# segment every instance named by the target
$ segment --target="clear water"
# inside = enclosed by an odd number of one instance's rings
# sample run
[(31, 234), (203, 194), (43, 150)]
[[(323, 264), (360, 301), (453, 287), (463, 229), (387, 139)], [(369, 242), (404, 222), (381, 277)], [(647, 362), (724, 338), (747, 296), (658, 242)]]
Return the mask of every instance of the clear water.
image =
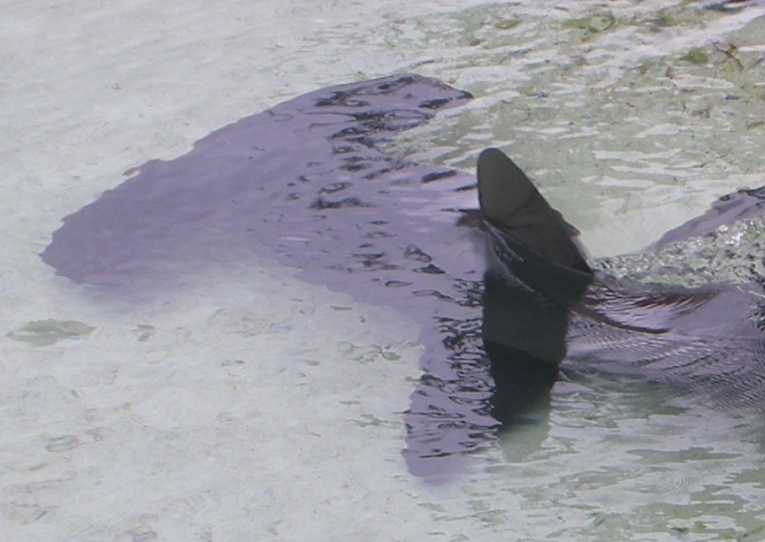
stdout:
[[(554, 388), (552, 408), (474, 457), (470, 471), (439, 485), (425, 484), (407, 472), (402, 457), (402, 415), (419, 372), (419, 330), (403, 313), (357, 303), (348, 296), (302, 283), (291, 270), (269, 261), (198, 274), (184, 292), (169, 291), (141, 305), (100, 303), (45, 265), (37, 257), (62, 219), (123, 180), (122, 172), (149, 159), (174, 157), (217, 127), (314, 88), (406, 70), (434, 76), (475, 93), (478, 99), (401, 138), (391, 150), (403, 156), (470, 169), (480, 148), (503, 146), (537, 180), (546, 195), (582, 231), (585, 243), (596, 257), (633, 251), (654, 241), (666, 230), (704, 211), (714, 198), (742, 186), (761, 186), (765, 133), (765, 9), (756, 2), (737, 12), (706, 11), (704, 2), (387, 2), (382, 6), (350, 1), (304, 2), (76, 2), (61, 4), (5, 2), (0, 23), (0, 165), (0, 220), (6, 236), (0, 256), (3, 337), (0, 346), (0, 535), (6, 540), (652, 540), (765, 539), (765, 457), (760, 426), (752, 418), (673, 398), (658, 388), (595, 376), (565, 378)], [(713, 242), (727, 243), (732, 238), (724, 231)]]

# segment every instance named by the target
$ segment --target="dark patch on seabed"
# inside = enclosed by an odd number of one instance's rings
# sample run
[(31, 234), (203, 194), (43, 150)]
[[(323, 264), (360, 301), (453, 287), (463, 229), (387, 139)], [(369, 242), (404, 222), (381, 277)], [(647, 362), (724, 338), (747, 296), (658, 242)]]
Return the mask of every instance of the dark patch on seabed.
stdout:
[(186, 272), (264, 254), (302, 270), (303, 279), (352, 294), (359, 301), (390, 306), (421, 322), (426, 350), (421, 362), (423, 373), (404, 418), (407, 430), (405, 456), (411, 472), (431, 479), (454, 469), (466, 454), (493, 440), (498, 424), (498, 408), (513, 409), (514, 405), (497, 407), (491, 400), (494, 386), (481, 341), (482, 266), (471, 245), (469, 228), (454, 227), (460, 216), (451, 197), (474, 185), (474, 177), (453, 170), (410, 163), (385, 154), (379, 149), (397, 133), (426, 123), (441, 109), (464, 104), (471, 96), (433, 79), (412, 75), (400, 75), (315, 91), (229, 125), (198, 141), (190, 152), (170, 161), (153, 160), (135, 169), (132, 177), (66, 219), (41, 257), (61, 275), (115, 295), (140, 296)]

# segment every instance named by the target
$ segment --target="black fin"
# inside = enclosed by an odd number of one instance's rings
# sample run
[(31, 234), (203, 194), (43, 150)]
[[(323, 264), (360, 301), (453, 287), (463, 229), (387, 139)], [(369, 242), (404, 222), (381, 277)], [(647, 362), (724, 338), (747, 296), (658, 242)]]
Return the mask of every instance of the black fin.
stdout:
[(559, 212), (551, 207), (517, 165), (499, 149), (490, 148), (483, 151), (478, 158), (477, 171), (480, 208), (484, 218), (493, 230), (492, 234), (501, 236), (512, 252), (514, 247), (527, 250), (552, 264), (591, 275), (592, 271), (575, 239), (578, 231), (564, 220)]

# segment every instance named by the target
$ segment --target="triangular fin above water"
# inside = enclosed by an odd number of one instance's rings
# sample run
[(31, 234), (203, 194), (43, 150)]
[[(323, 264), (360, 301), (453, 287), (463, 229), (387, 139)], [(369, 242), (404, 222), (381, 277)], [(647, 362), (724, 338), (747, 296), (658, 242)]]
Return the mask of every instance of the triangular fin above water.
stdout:
[(483, 217), (496, 233), (506, 238), (511, 249), (513, 245), (519, 245), (552, 264), (588, 274), (592, 272), (576, 240), (578, 230), (566, 222), (558, 211), (552, 208), (521, 169), (499, 149), (490, 148), (483, 151), (479, 156), (477, 166), (479, 201)]

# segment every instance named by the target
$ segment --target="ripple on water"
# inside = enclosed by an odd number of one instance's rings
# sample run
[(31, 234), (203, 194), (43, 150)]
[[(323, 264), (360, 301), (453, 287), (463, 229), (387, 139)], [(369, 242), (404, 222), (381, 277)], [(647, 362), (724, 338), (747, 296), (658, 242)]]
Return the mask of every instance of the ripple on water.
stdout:
[[(603, 16), (596, 6), (585, 3), (564, 8), (495, 5), (418, 21), (409, 38), (424, 51), (438, 42), (450, 53), (423, 68), (473, 92), (476, 101), (400, 138), (395, 144), (397, 152), (425, 160), (470, 169), (480, 149), (488, 145), (501, 147), (536, 179), (554, 205), (582, 231), (585, 244), (597, 256), (627, 252), (647, 246), (665, 231), (704, 211), (715, 198), (745, 185), (762, 185), (761, 150), (765, 144), (762, 120), (765, 24), (760, 6), (732, 15), (706, 10), (695, 3), (640, 2), (620, 4), (611, 11), (615, 23), (597, 32), (582, 27)], [(502, 38), (497, 48), (459, 46), (451, 36), (482, 35)], [(522, 23), (500, 32), (492, 23), (512, 15)]]

